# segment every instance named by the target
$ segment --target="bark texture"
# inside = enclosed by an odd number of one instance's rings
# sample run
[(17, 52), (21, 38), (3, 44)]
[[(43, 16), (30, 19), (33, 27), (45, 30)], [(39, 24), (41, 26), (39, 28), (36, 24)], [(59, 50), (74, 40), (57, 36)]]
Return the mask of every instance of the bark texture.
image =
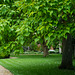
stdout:
[(48, 47), (47, 47), (45, 42), (43, 42), (43, 52), (44, 52), (43, 56), (46, 57), (48, 54), (49, 56), (48, 51)]
[(62, 59), (61, 66), (60, 64), (59, 69), (75, 69), (73, 68), (72, 59), (72, 52), (73, 54), (72, 50), (73, 52), (72, 45), (72, 39), (70, 34), (67, 34), (67, 39), (64, 38), (63, 41), (63, 48)]
[(75, 44), (74, 46), (74, 60), (75, 58)]
[(75, 38), (73, 36), (72, 40), (72, 44), (73, 50), (73, 56), (75, 60)]

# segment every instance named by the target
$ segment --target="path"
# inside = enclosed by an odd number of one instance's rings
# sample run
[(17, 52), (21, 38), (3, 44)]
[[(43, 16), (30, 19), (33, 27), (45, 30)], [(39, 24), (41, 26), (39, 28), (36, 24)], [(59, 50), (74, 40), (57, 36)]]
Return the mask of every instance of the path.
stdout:
[(2, 66), (0, 64), (0, 75), (13, 75), (11, 72)]

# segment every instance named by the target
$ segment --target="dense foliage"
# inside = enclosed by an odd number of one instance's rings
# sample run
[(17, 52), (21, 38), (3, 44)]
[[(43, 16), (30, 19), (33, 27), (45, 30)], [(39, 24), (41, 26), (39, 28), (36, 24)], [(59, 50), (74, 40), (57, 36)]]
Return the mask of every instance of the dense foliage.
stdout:
[(15, 6), (13, 0), (3, 0), (5, 1), (1, 1), (0, 4), (0, 57), (8, 57), (8, 54), (9, 56), (11, 51), (12, 53), (13, 49), (16, 53), (16, 51), (19, 52), (18, 49), (20, 46), (21, 45), (17, 45), (18, 43), (16, 39), (17, 37), (17, 31), (16, 30), (19, 25), (20, 20), (22, 20), (22, 18), (23, 18), (21, 14), (20, 13), (22, 12), (19, 12), (15, 9), (17, 9), (17, 6)]
[(52, 46), (53, 41), (57, 39), (58, 40), (62, 40), (63, 37), (67, 38), (65, 34), (68, 33), (69, 33), (73, 36), (75, 36), (75, 13), (74, 4), (74, 0), (44, 0), (1, 0), (0, 3), (0, 53), (3, 58), (6, 54), (10, 54), (10, 52), (14, 51), (18, 53), (20, 51), (22, 51), (22, 46), (25, 45), (29, 45), (31, 42), (36, 41), (34, 42), (40, 41), (40, 42), (42, 45), (44, 41), (48, 47), (49, 45), (49, 48), (51, 44)]
[(70, 33), (73, 37), (75, 35), (74, 31), (75, 33), (75, 10), (70, 0), (63, 0), (65, 1), (61, 0), (24, 0), (17, 2), (19, 8), (18, 9), (19, 11), (23, 9), (24, 14), (25, 18), (24, 22), (23, 20), (25, 26), (27, 25), (28, 27), (29, 25), (35, 35), (31, 36), (35, 39), (35, 42), (40, 41), (42, 43), (45, 41), (47, 45), (52, 44), (55, 39), (61, 40), (63, 37), (67, 38), (66, 33)]

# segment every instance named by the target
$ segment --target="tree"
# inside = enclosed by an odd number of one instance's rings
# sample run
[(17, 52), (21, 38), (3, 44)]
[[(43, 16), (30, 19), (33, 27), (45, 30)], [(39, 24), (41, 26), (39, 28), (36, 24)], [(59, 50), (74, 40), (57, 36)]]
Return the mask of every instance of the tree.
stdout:
[[(45, 31), (46, 29), (44, 28), (44, 26), (41, 25), (41, 27), (37, 21), (37, 18), (40, 23), (41, 24), (41, 19), (38, 19), (39, 18), (38, 15), (41, 16), (41, 14), (42, 12), (39, 13), (39, 11), (37, 10), (38, 9), (33, 7), (33, 9), (30, 9), (31, 6), (29, 6), (26, 8), (23, 6), (24, 8), (22, 8), (22, 9), (26, 9), (24, 11), (25, 12), (25, 20), (23, 22), (25, 26), (27, 26), (27, 29), (28, 27), (31, 27), (32, 32), (29, 32), (30, 35), (28, 37), (31, 35), (31, 37), (33, 39), (32, 41), (35, 39), (35, 42), (40, 41), (40, 43), (42, 43), (43, 47), (45, 51), (44, 52), (47, 52), (47, 53), (45, 53), (45, 55), (44, 56), (46, 56), (46, 54), (48, 54), (48, 48), (47, 48), (46, 41), (48, 39), (48, 37), (46, 37), (46, 32)], [(34, 20), (32, 14), (35, 13), (36, 17)], [(26, 1), (28, 3), (28, 5), (30, 4), (30, 2)], [(18, 10), (20, 10), (21, 9), (21, 5)], [(34, 8), (35, 10), (34, 10), (35, 12), (32, 11)], [(30, 31), (30, 28), (27, 30)], [(29, 7), (29, 11), (27, 11)], [(23, 32), (25, 28), (23, 29), (23, 31), (22, 31)], [(36, 14), (38, 12), (38, 15)], [(34, 0), (33, 2), (35, 2)], [(31, 11), (31, 13), (29, 13)], [(35, 26), (35, 24), (37, 25)], [(24, 34), (26, 33), (24, 32)], [(45, 33), (43, 34), (43, 32)], [(25, 21), (25, 20), (27, 20)], [(45, 39), (46, 38), (46, 40)], [(20, 2), (19, 3), (20, 3)], [(36, 10), (37, 10), (37, 11)], [(44, 15), (44, 14), (43, 14)], [(37, 17), (38, 17), (38, 18)], [(43, 28), (44, 28), (44, 29)], [(21, 31), (21, 30), (20, 30)], [(27, 34), (28, 34), (28, 33)], [(25, 37), (26, 38), (26, 37)], [(47, 51), (46, 51), (47, 50)]]
[(71, 2), (74, 6), (75, 8), (75, 0), (71, 0)]
[(0, 13), (1, 19), (0, 23), (1, 31), (0, 39), (1, 41), (0, 45), (1, 51), (2, 56), (5, 56), (2, 53), (9, 54), (10, 54), (10, 51), (14, 49), (16, 53), (17, 52), (19, 51), (18, 49), (22, 46), (26, 44), (30, 44), (33, 41), (38, 42), (39, 40), (42, 45), (44, 50), (44, 55), (45, 57), (48, 53), (48, 47), (52, 44), (54, 40), (59, 39), (64, 43), (63, 46), (62, 62), (60, 66), (60, 68), (69, 69), (73, 69), (72, 60), (72, 42), (72, 36), (75, 37), (75, 13), (74, 4), (74, 0), (56, 0), (21, 0), (23, 1), (15, 0), (17, 1), (11, 0), (4, 0), (4, 2), (1, 2), (0, 7)]
[(68, 32), (67, 34), (67, 39), (64, 38), (63, 43), (64, 41), (63, 45), (64, 43), (63, 47), (64, 45), (63, 49), (62, 62), (60, 66), (58, 67), (61, 69), (74, 69), (72, 62), (72, 55), (73, 51), (72, 46), (72, 38), (70, 34)]
[[(58, 67), (61, 69), (74, 69), (72, 62), (72, 55), (73, 51), (72, 42), (73, 37), (72, 39), (72, 34), (74, 37), (73, 32), (69, 31), (71, 32), (67, 33), (67, 39), (64, 38), (63, 41), (63, 52), (61, 65)], [(73, 17), (73, 18), (72, 20), (69, 16), (68, 19), (72, 25), (72, 21), (73, 22), (73, 26), (75, 26), (75, 22), (74, 24), (75, 20), (74, 19), (75, 17)], [(75, 13), (72, 13), (72, 17), (73, 16), (75, 15)], [(73, 30), (71, 27), (70, 30)], [(74, 0), (70, 0), (72, 1)], [(73, 9), (74, 9), (74, 8), (73, 7)], [(70, 11), (70, 13), (71, 13), (71, 12)], [(74, 30), (75, 30), (75, 29), (74, 28)], [(75, 34), (75, 33), (74, 32), (74, 34)]]
[[(70, 0), (63, 0), (65, 1), (61, 0), (40, 0), (42, 1), (38, 0), (28, 0), (30, 1), (26, 0), (27, 1), (21, 0), (23, 1), (19, 2), (19, 9), (17, 10), (23, 9), (25, 14), (24, 13), (25, 19), (25, 25), (26, 25), (30, 26), (33, 31), (32, 33), (37, 33), (34, 35), (32, 35), (37, 43), (37, 41), (40, 41), (42, 43), (45, 49), (43, 50), (46, 50), (46, 46), (49, 46), (49, 42), (51, 45), (52, 43), (55, 39), (59, 39), (63, 42), (64, 42), (63, 52), (62, 57), (62, 62), (60, 68), (71, 69), (73, 68), (72, 61), (72, 55), (71, 40), (71, 36), (74, 36), (75, 38), (74, 34), (75, 36), (75, 10)], [(69, 45), (70, 43), (70, 47)], [(65, 41), (62, 41), (63, 40)], [(69, 62), (71, 63), (68, 63)]]
[(24, 20), (23, 19), (21, 12), (23, 11), (20, 12), (16, 10), (18, 8), (16, 7), (18, 6), (14, 5), (14, 1), (17, 2), (14, 0), (1, 0), (0, 3), (0, 58), (5, 58), (10, 57), (10, 53), (14, 50), (14, 52), (19, 52), (20, 50), (18, 48), (22, 49), (20, 43), (19, 45), (16, 39), (17, 37), (17, 33), (16, 29), (18, 28), (20, 20)]
[(75, 38), (73, 36), (72, 38), (72, 42), (73, 54), (74, 60), (75, 58)]

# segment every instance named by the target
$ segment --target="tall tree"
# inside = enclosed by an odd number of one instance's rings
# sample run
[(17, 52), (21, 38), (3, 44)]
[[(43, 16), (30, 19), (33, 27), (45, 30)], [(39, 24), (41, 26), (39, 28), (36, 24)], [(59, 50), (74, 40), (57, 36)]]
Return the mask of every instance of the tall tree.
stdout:
[[(71, 51), (72, 53), (71, 42), (71, 36), (74, 36), (75, 34), (75, 10), (70, 0), (63, 0), (65, 1), (61, 0), (30, 0), (28, 3), (28, 0), (25, 1), (23, 0), (20, 2), (19, 3), (19, 9), (17, 10), (23, 9), (25, 13), (25, 25), (26, 25), (30, 26), (33, 31), (33, 33), (35, 33), (35, 35), (33, 35), (34, 38), (36, 42), (39, 41), (43, 44), (44, 40), (46, 45), (44, 46), (45, 48), (47, 44), (48, 47), (49, 43), (53, 44), (51, 43), (56, 39), (64, 40), (64, 47), (62, 56), (62, 60), (61, 67), (59, 68), (71, 69), (73, 68), (72, 61), (72, 55)], [(66, 61), (67, 58), (67, 63)], [(69, 45), (70, 43), (70, 47)], [(71, 63), (68, 63), (69, 62)]]
[(69, 33), (65, 34), (67, 35), (67, 39), (64, 38), (63, 41), (63, 48), (62, 61), (61, 65), (58, 67), (61, 69), (74, 69), (72, 62), (72, 55), (73, 51), (72, 46), (72, 37)]
[(23, 20), (23, 16), (22, 15), (20, 10), (20, 12), (16, 10), (17, 8), (17, 7), (14, 3), (14, 1), (17, 2), (14, 0), (0, 0), (0, 58), (6, 58), (10, 56), (10, 54), (12, 51), (13, 49), (15, 52), (19, 52), (18, 48), (22, 48), (18, 46), (22, 46), (19, 44), (18, 43), (16, 39), (17, 37), (17, 33), (16, 29), (19, 28), (19, 24), (20, 20), (22, 21)]

